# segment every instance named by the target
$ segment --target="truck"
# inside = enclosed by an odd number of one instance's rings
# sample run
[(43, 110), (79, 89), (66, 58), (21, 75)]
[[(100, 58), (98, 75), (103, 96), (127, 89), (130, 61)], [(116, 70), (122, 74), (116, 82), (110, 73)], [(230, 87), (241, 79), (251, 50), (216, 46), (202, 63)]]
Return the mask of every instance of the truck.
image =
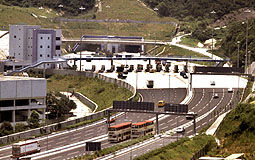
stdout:
[(147, 80), (147, 87), (149, 88), (153, 88), (154, 84), (154, 81), (152, 80)]
[(40, 145), (38, 141), (32, 140), (26, 140), (28, 141), (23, 141), (16, 143), (12, 145), (12, 154), (11, 158), (14, 160), (18, 159), (23, 156), (29, 155), (31, 154), (40, 152), (41, 148), (40, 150)]

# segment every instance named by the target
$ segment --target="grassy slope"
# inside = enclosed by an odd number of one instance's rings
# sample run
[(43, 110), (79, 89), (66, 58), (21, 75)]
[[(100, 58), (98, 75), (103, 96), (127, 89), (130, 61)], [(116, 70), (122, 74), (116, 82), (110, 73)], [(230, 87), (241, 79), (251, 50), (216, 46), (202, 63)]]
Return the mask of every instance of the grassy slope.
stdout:
[(214, 150), (211, 154), (212, 155), (220, 155), (225, 157), (231, 154), (236, 153), (245, 153), (245, 156), (249, 159), (254, 159), (255, 157), (255, 105), (249, 104), (240, 104), (240, 105), (227, 115), (225, 119), (219, 129), (217, 134), (217, 138), (219, 138), (221, 142), (221, 144), (220, 148)]
[(210, 136), (202, 135), (201, 136), (197, 136), (191, 139), (187, 138), (184, 138), (176, 142), (168, 144), (168, 145), (158, 149), (152, 151), (146, 154), (135, 158), (135, 160), (178, 160), (191, 159), (194, 153), (198, 151), (202, 148), (208, 143), (210, 142), (212, 143), (214, 142), (214, 138)]
[[(37, 14), (37, 16), (41, 15), (50, 18), (54, 18), (59, 17), (57, 13), (48, 9), (29, 8), (11, 7), (0, 5), (0, 30), (8, 30), (8, 25), (11, 24), (21, 23), (32, 24), (37, 24), (37, 25), (41, 23), (44, 28), (62, 28), (65, 37), (80, 37), (81, 34), (96, 35), (106, 35), (108, 26), (109, 26), (108, 34), (113, 35), (143, 36), (147, 38), (153, 38), (157, 31), (157, 38), (162, 39), (169, 39), (173, 32), (175, 26), (167, 24), (142, 24), (120, 23), (102, 23), (80, 22), (69, 22), (61, 23), (55, 22), (49, 19), (41, 18), (39, 19), (32, 16), (31, 13)], [(158, 17), (154, 11), (148, 9), (136, 0), (103, 0), (102, 3), (102, 12), (96, 12), (94, 9), (77, 17), (69, 17), (72, 18), (83, 18), (92, 19), (92, 15), (95, 14), (97, 19), (123, 19), (128, 20), (159, 21), (177, 21), (169, 17), (167, 18), (162, 18)], [(111, 8), (105, 8), (108, 4)]]
[(50, 77), (47, 83), (48, 92), (49, 91), (67, 91), (71, 92), (74, 90), (77, 92), (81, 92), (82, 94), (86, 96), (93, 101), (98, 104), (98, 110), (101, 110), (109, 107), (112, 106), (112, 101), (115, 100), (122, 100), (126, 99), (132, 95), (132, 93), (128, 90), (126, 90), (110, 83), (107, 83), (103, 81), (98, 79), (94, 79), (85, 77), (81, 77), (81, 81), (79, 76), (75, 76), (67, 75), (64, 76), (60, 75), (55, 75)]

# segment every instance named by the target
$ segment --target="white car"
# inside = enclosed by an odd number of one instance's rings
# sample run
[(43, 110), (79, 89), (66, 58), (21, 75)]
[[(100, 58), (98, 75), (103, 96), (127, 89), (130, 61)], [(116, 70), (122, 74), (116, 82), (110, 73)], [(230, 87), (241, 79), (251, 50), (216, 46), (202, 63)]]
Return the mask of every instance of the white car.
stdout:
[(214, 98), (219, 98), (219, 97), (218, 93), (215, 93), (214, 96)]
[[(193, 119), (193, 116), (189, 115), (186, 115), (186, 119), (189, 120)], [(193, 112), (189, 112), (186, 114), (196, 114)]]
[(214, 86), (215, 85), (215, 81), (210, 81), (210, 84)]
[(233, 89), (232, 88), (228, 88), (228, 93), (232, 93), (233, 91)]
[(177, 133), (181, 133), (185, 132), (185, 128), (183, 127), (178, 127), (176, 130)]

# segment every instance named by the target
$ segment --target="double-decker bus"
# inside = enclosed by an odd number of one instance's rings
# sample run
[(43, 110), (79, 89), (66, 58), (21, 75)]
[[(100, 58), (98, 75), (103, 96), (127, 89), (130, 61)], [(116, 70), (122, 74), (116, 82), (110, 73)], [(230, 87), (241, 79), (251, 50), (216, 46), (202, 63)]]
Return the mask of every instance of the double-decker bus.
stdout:
[(132, 124), (131, 131), (131, 138), (136, 138), (147, 135), (154, 134), (155, 134), (154, 125), (154, 121), (152, 120), (145, 120), (145, 121)]
[(131, 127), (132, 123), (130, 122), (126, 122), (124, 123), (123, 123), (116, 125), (108, 127), (108, 141), (111, 142), (119, 142), (124, 140), (132, 138), (131, 137)]

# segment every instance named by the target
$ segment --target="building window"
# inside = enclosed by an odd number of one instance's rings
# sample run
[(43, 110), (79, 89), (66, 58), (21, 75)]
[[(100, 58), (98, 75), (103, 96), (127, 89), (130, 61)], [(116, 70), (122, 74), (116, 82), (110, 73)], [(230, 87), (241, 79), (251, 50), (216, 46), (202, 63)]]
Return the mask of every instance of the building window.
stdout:
[(50, 48), (49, 44), (48, 47), (49, 48)]
[(50, 39), (50, 37), (47, 38)]
[(60, 57), (60, 54), (59, 55)]
[(30, 46), (27, 47), (30, 48)]
[(60, 40), (60, 37), (56, 37), (56, 40)]
[(43, 48), (42, 44), (41, 46), (40, 44), (40, 48)]
[(19, 47), (20, 49), (20, 46)]
[(56, 46), (56, 50), (60, 50), (60, 46)]
[(14, 35), (14, 38), (16, 38), (16, 35)]
[(30, 39), (30, 37), (27, 38)]
[(43, 37), (40, 38), (43, 39)]
[(42, 57), (42, 54), (40, 54), (40, 57)]
[(46, 55), (49, 57), (50, 57), (50, 55)]

